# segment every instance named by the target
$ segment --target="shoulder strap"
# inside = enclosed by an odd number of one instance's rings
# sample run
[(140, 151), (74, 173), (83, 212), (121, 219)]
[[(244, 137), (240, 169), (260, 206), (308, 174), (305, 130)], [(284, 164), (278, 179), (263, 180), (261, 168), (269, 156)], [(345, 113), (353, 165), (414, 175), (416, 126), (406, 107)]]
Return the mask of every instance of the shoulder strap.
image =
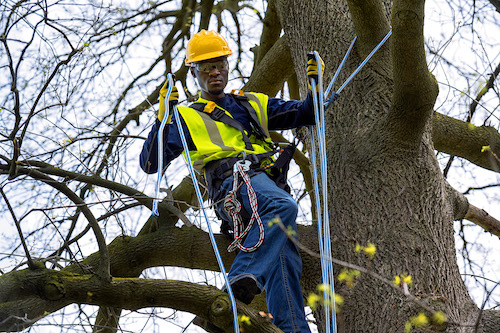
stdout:
[(212, 109), (206, 110), (206, 106), (209, 104), (198, 102), (188, 106), (200, 112), (203, 112), (209, 115), (211, 119), (216, 120), (214, 121), (219, 121), (225, 124), (233, 127), (237, 129), (241, 132), (245, 145), (245, 149), (253, 151), (254, 149), (248, 137), (242, 124), (233, 118), (227, 115), (224, 110), (220, 108), (214, 103), (215, 107)]
[[(232, 96), (235, 100), (235, 101), (245, 108), (248, 112), (250, 116), (251, 120), (251, 124), (257, 135), (260, 139), (266, 138), (266, 135), (264, 130), (258, 118), (255, 110), (251, 105), (246, 96), (242, 94), (235, 94), (233, 89), (233, 92), (229, 95)], [(243, 93), (241, 90), (239, 92)]]

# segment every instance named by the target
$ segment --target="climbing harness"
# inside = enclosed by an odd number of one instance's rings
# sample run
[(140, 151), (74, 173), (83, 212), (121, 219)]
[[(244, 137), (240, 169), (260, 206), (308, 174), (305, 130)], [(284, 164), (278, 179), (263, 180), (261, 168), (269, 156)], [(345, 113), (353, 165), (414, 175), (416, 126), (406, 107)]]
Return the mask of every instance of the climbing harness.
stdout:
[[(199, 186), (189, 153), (189, 149), (181, 123), (177, 108), (174, 104), (173, 109), (173, 113), (178, 129), (185, 154), (185, 157), (195, 190), (201, 209), (203, 215), (205, 219), (211, 243), (221, 272), (224, 278), (226, 289), (230, 299), (233, 317), (234, 332), (239, 333), (238, 317), (236, 303), (234, 295), (219, 251), (215, 239), (205, 208), (203, 204), (204, 200)], [(158, 195), (163, 167), (163, 132), (167, 117), (170, 111), (168, 100), (173, 86), (173, 82), (172, 73), (167, 74), (169, 84), (167, 94), (165, 98), (165, 115), (160, 126), (158, 136), (158, 146), (159, 174), (156, 188), (158, 189), (153, 204), (153, 214), (155, 214), (155, 200), (156, 202), (156, 216), (158, 216), (158, 199)]]
[[(249, 151), (255, 151), (245, 129), (241, 123), (230, 116), (222, 108), (212, 101), (207, 102), (209, 103), (197, 102), (193, 103), (189, 107), (203, 113), (207, 114), (212, 120), (221, 122), (239, 130), (242, 136), (243, 141), (245, 144), (245, 149)], [(269, 138), (269, 133), (263, 129), (258, 119), (257, 113), (250, 103), (248, 97), (244, 95), (242, 91), (233, 90), (229, 95), (241, 106), (246, 109), (250, 118), (250, 125), (252, 128), (256, 138), (265, 141)]]
[[(207, 116), (213, 120), (234, 128), (241, 132), (242, 141), (249, 144), (251, 149), (243, 150), (235, 156), (209, 161), (204, 168), (204, 175), (209, 191), (209, 197), (212, 202), (226, 202), (222, 207), (228, 214), (217, 215), (221, 221), (221, 233), (233, 237), (234, 241), (227, 250), (232, 251), (237, 248), (245, 252), (253, 251), (259, 247), (263, 240), (263, 227), (260, 223), (257, 206), (252, 207), (252, 211), (243, 209), (239, 206), (240, 192), (235, 190), (240, 186), (238, 182), (240, 178), (247, 184), (247, 191), (253, 192), (250, 182), (250, 178), (240, 174), (237, 170), (237, 166), (241, 160), (241, 154), (243, 154), (243, 160), (247, 163), (247, 168), (255, 173), (265, 172), (275, 183), (278, 187), (290, 193), (286, 178), (290, 163), (297, 143), (293, 142), (284, 148), (278, 146), (274, 147), (267, 129), (267, 120), (263, 112), (265, 110), (256, 94), (233, 90), (229, 96), (249, 113), (253, 136), (260, 141), (265, 148), (257, 150), (257, 146), (252, 147), (244, 127), (227, 112), (213, 102), (200, 100), (190, 105), (189, 108), (197, 111), (205, 117), (205, 126)], [(248, 233), (255, 220), (258, 222), (260, 230), (259, 241), (254, 247), (246, 248), (241, 245), (243, 239)], [(226, 143), (219, 141), (222, 136), (217, 127), (213, 126), (207, 126), (209, 140), (218, 145)], [(220, 187), (224, 180), (233, 174), (234, 190), (223, 197)], [(276, 160), (270, 157), (279, 154)], [(252, 204), (257, 204), (256, 200), (250, 200)], [(254, 102), (254, 106), (250, 105), (250, 100)], [(252, 195), (248, 196), (252, 199)]]
[[(233, 168), (233, 189), (229, 191), (224, 201), (224, 209), (228, 212), (232, 219), (233, 223), (234, 240), (228, 247), (228, 252), (232, 252), (237, 248), (244, 252), (253, 252), (261, 245), (264, 240), (264, 227), (262, 222), (258, 213), (258, 206), (256, 194), (251, 185), (250, 177), (247, 172), (250, 170), (251, 162), (247, 160), (240, 160), (235, 163)], [(243, 223), (240, 215), (241, 205), (237, 198), (237, 194), (239, 190), (239, 174), (242, 178), (247, 187), (247, 191), (252, 212), (250, 220), (246, 228), (243, 231)], [(259, 229), (259, 238), (256, 244), (250, 247), (244, 247), (241, 243), (244, 238), (249, 232), (255, 221), (258, 223)]]
[[(313, 126), (309, 126), (309, 130), (312, 137), (311, 142), (311, 156), (313, 169), (315, 196), (318, 225), (318, 232), (321, 260), (322, 276), (323, 284), (331, 288), (323, 288), (323, 296), (325, 300), (325, 324), (326, 332), (330, 333), (330, 328), (333, 333), (337, 333), (334, 296), (334, 282), (333, 267), (331, 257), (331, 249), (330, 226), (328, 222), (329, 213), (328, 208), (328, 180), (324, 114), (325, 110), (338, 98), (340, 93), (361, 69), (392, 34), (392, 29), (388, 33), (377, 45), (341, 86), (325, 103), (324, 100), (328, 95), (344, 64), (357, 38), (355, 37), (349, 47), (325, 93), (323, 93), (322, 70), (318, 71), (318, 91), (316, 91), (316, 83), (313, 77), (310, 81), (312, 89), (314, 110), (315, 114), (318, 149), (320, 157), (320, 162), (322, 186), (322, 210), (320, 200), (318, 174), (316, 158), (316, 151)], [(321, 59), (315, 50), (314, 55), (317, 64), (321, 64)]]

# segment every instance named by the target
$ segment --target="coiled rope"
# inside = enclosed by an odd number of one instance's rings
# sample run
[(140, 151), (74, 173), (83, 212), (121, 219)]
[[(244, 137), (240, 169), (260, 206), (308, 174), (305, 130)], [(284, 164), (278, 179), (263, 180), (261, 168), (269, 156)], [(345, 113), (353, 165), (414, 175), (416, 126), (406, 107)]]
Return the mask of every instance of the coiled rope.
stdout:
[[(228, 252), (232, 252), (237, 248), (244, 252), (253, 252), (264, 242), (264, 227), (262, 222), (258, 213), (258, 206), (256, 194), (251, 184), (250, 178), (247, 172), (250, 169), (251, 161), (238, 161), (234, 164), (233, 171), (233, 188), (226, 196), (224, 203), (224, 208), (231, 216), (233, 223), (234, 240), (228, 247)], [(249, 197), (249, 201), (252, 211), (251, 217), (247, 227), (243, 231), (243, 223), (240, 216), (241, 204), (237, 199), (237, 195), (239, 188), (239, 174), (242, 178), (247, 187), (247, 192)], [(244, 247), (241, 243), (244, 238), (249, 232), (255, 221), (258, 223), (259, 229), (259, 238), (256, 244), (250, 247)]]

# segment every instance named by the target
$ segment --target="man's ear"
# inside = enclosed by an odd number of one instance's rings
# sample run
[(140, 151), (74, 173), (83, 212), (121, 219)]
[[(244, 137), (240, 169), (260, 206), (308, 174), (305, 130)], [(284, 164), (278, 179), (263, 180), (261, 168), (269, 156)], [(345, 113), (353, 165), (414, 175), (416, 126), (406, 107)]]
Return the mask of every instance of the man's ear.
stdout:
[(190, 67), (190, 71), (192, 76), (195, 78), (196, 78), (195, 72), (194, 69), (195, 71), (194, 67)]

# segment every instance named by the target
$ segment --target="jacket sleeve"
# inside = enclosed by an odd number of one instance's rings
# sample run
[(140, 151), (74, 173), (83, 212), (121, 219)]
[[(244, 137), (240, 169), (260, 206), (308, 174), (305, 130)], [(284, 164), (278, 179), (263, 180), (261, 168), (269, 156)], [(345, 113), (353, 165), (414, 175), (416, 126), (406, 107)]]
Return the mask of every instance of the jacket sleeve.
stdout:
[[(153, 125), (146, 140), (145, 141), (140, 156), (140, 165), (143, 171), (149, 174), (156, 173), (158, 170), (158, 131), (161, 124), (158, 118)], [(167, 167), (169, 163), (181, 154), (183, 150), (183, 146), (177, 126), (174, 119), (171, 124), (167, 125), (164, 130), (163, 159), (163, 168)], [(194, 144), (190, 136), (185, 122), (182, 119), (181, 122), (189, 149), (194, 150)]]
[(291, 100), (287, 101), (277, 98), (269, 98), (267, 107), (269, 127), (270, 130), (279, 130), (290, 129), (315, 124), (314, 110), (313, 105), (312, 96), (309, 92), (303, 101)]

